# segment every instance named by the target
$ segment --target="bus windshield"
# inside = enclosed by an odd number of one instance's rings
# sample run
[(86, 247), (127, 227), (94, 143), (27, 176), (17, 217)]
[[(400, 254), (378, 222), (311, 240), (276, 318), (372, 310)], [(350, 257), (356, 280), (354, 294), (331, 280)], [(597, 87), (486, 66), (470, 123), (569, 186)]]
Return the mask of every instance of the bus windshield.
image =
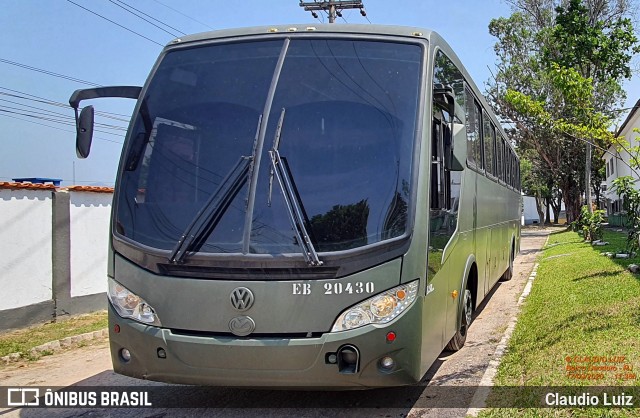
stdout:
[[(171, 50), (162, 57), (145, 92), (128, 139), (118, 183), (114, 224), (115, 235), (151, 248), (173, 251), (196, 220), (199, 235), (189, 251), (207, 253), (285, 254), (303, 252), (288, 209), (285, 190), (274, 183), (272, 162), (269, 154), (277, 135), (279, 159), (290, 180), (295, 202), (302, 208), (301, 220), (314, 249), (320, 252), (342, 251), (375, 244), (407, 233), (413, 161), (423, 48), (417, 44), (351, 39), (281, 39), (264, 41), (221, 43)], [(243, 171), (232, 176), (240, 163)], [(226, 184), (231, 175), (233, 186)]]

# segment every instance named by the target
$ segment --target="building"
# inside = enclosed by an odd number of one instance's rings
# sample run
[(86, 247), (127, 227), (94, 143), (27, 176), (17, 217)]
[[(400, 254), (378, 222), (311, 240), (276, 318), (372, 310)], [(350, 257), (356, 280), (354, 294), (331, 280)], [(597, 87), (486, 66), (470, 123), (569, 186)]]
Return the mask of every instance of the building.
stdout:
[[(619, 225), (620, 212), (623, 210), (621, 197), (617, 195), (613, 189), (613, 183), (615, 179), (625, 176), (632, 176), (635, 180), (637, 188), (640, 187), (640, 177), (638, 169), (634, 170), (630, 167), (632, 158), (633, 152), (629, 153), (628, 148), (624, 149), (618, 149), (615, 145), (611, 145), (605, 153), (602, 158), (605, 162), (606, 173), (605, 180), (601, 185), (603, 198), (602, 209), (605, 209), (610, 223)], [(640, 100), (638, 100), (619, 129), (616, 133), (616, 137), (621, 137), (633, 147), (640, 145), (640, 133), (633, 130), (640, 130)]]

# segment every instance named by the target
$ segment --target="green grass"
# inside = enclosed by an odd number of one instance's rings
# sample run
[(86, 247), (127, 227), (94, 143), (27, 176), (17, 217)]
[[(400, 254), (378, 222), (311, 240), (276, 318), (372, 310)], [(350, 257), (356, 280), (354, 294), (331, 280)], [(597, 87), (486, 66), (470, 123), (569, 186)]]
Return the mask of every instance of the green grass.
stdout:
[[(640, 333), (640, 278), (628, 272), (626, 268), (629, 263), (640, 264), (640, 259), (610, 259), (601, 253), (621, 251), (625, 248), (626, 235), (606, 230), (604, 239), (611, 244), (600, 247), (593, 247), (574, 232), (552, 233), (543, 254), (532, 290), (525, 303), (494, 382), (495, 386), (573, 387), (575, 393), (582, 393), (581, 386), (633, 386), (636, 394), (635, 405), (640, 405)], [(567, 408), (563, 409), (526, 409), (516, 412), (520, 416), (530, 417), (543, 416), (640, 416), (640, 409), (631, 410), (596, 408)], [(482, 412), (481, 417), (513, 416), (516, 411), (512, 409), (494, 409)], [(590, 366), (616, 366), (618, 371), (588, 370)], [(568, 366), (585, 366), (587, 370), (568, 370)], [(591, 361), (575, 362), (576, 358), (591, 358)], [(607, 361), (594, 362), (595, 357), (606, 357)], [(624, 357), (624, 361), (610, 361)], [(623, 370), (624, 366), (629, 367), (632, 371)]]
[(106, 311), (102, 311), (90, 314), (76, 316), (66, 319), (18, 330), (11, 331), (0, 334), (0, 357), (13, 353), (24, 353), (26, 356), (32, 348), (48, 342), (58, 340), (67, 337), (81, 334), (102, 329), (107, 327), (108, 323)]

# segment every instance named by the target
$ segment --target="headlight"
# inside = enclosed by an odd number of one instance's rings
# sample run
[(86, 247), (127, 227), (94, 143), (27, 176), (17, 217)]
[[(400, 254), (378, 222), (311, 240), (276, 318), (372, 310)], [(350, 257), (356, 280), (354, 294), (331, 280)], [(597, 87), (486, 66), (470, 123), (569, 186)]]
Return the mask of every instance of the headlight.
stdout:
[(110, 278), (108, 280), (108, 298), (114, 308), (119, 315), (124, 318), (129, 318), (142, 323), (160, 326), (160, 321), (155, 311), (145, 300), (133, 293), (123, 286)]
[(342, 313), (335, 322), (332, 328), (331, 332), (343, 331), (359, 327), (370, 324), (385, 324), (397, 317), (408, 308), (410, 307), (415, 300), (417, 295), (419, 282), (417, 280), (410, 283), (393, 288), (388, 290), (351, 307)]

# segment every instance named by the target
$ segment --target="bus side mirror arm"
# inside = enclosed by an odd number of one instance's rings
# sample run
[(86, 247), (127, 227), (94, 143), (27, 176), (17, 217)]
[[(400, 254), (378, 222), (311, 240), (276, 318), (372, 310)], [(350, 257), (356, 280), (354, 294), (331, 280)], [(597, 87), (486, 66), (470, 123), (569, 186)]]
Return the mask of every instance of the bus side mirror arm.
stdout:
[(92, 141), (94, 121), (94, 111), (93, 106), (85, 106), (80, 113), (78, 110), (81, 100), (110, 97), (111, 98), (125, 98), (138, 99), (143, 88), (135, 86), (115, 86), (113, 87), (100, 87), (76, 90), (71, 96), (69, 100), (70, 107), (74, 108), (76, 125), (76, 153), (79, 158), (85, 158), (89, 155)]
[(452, 86), (443, 86), (437, 83), (433, 90), (434, 101), (444, 108), (451, 115), (453, 115), (455, 111), (455, 95)]
[[(466, 147), (462, 146), (453, 147), (453, 145), (449, 151), (449, 167), (445, 167), (452, 171), (464, 171), (464, 166), (462, 162), (466, 160), (466, 155), (462, 155), (465, 153)], [(452, 143), (460, 145), (466, 143), (466, 126), (461, 123), (452, 123)], [(447, 157), (445, 157), (445, 165), (447, 162)], [(445, 148), (445, 154), (447, 151)]]
[(444, 168), (450, 171), (462, 171), (464, 168), (459, 159), (454, 151), (456, 147), (454, 145), (456, 142), (456, 131), (455, 116), (462, 120), (464, 112), (457, 102), (456, 103), (454, 89), (450, 86), (435, 85), (433, 91), (434, 101), (445, 109), (451, 117), (451, 120), (449, 125), (450, 133), (448, 140), (445, 139), (443, 146), (444, 156)]

